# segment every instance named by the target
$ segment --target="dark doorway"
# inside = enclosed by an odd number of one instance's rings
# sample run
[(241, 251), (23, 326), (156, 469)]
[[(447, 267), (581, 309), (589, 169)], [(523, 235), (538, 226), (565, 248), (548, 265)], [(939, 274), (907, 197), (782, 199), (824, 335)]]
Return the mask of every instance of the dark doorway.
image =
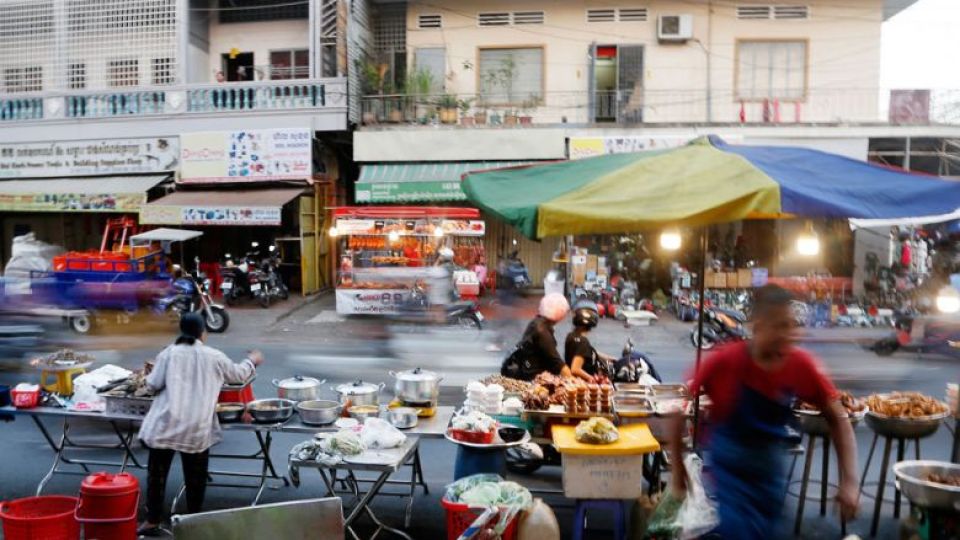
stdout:
[(239, 53), (232, 59), (228, 53), (222, 55), (222, 60), (224, 67), (224, 73), (228, 82), (250, 81), (254, 81), (254, 54), (251, 52)]

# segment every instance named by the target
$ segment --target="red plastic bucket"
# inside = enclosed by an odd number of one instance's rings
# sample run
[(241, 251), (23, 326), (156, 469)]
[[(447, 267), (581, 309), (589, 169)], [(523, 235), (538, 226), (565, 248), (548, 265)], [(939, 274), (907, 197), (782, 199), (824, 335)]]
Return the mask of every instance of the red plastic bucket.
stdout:
[(126, 473), (114, 474), (102, 472), (87, 476), (81, 484), (80, 497), (75, 509), (75, 517), (77, 522), (83, 525), (85, 540), (133, 540), (137, 538), (137, 516), (140, 494), (138, 478)]
[(3, 533), (6, 540), (79, 540), (80, 526), (74, 515), (77, 498), (64, 496), (40, 496), (0, 503), (0, 519), (2, 519)]

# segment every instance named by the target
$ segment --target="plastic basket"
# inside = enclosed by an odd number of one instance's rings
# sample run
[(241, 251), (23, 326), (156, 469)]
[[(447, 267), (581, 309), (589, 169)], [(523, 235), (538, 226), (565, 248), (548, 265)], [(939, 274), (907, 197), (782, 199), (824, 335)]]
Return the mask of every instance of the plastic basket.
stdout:
[(496, 430), (492, 430), (489, 432), (482, 432), (451, 429), (450, 432), (450, 436), (456, 440), (476, 444), (492, 444)]
[(100, 394), (105, 400), (105, 413), (109, 415), (116, 414), (116, 415), (145, 416), (149, 411), (153, 402), (153, 398), (123, 397)]
[[(465, 504), (454, 503), (442, 498), (441, 503), (446, 513), (446, 522), (447, 536), (448, 540), (457, 540), (460, 536), (474, 521), (483, 512), (483, 508), (472, 508)], [(504, 540), (516, 540), (517, 532), (519, 513), (508, 524), (501, 537)]]
[(78, 501), (76, 497), (60, 496), (43, 496), (20, 499), (8, 502), (0, 503), (0, 519), (2, 519), (4, 537), (8, 540), (77, 540), (80, 535), (80, 526), (73, 515)]

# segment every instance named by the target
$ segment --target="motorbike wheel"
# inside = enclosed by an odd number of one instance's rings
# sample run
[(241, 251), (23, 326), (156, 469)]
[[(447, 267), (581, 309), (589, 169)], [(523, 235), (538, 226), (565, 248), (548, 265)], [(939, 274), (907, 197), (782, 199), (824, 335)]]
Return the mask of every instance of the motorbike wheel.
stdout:
[(258, 297), (258, 302), (261, 307), (265, 309), (269, 308), (271, 300), (271, 295), (267, 292), (262, 292)]
[(91, 333), (93, 322), (91, 315), (79, 315), (81, 316), (70, 317), (68, 322), (70, 329), (79, 334), (84, 335)]
[[(703, 338), (702, 349), (705, 350), (710, 350), (714, 348), (716, 344), (711, 338), (705, 335)], [(691, 332), (690, 337), (692, 345), (696, 348), (698, 346), (699, 330), (698, 328), (694, 328)]]
[(467, 330), (471, 330), (480, 331), (482, 328), (480, 321), (475, 317), (471, 315), (460, 315), (456, 320), (456, 324), (460, 329)]
[(289, 295), (290, 296), (288, 287), (282, 283), (278, 286), (279, 297), (281, 300), (285, 300), (289, 299)]
[(200, 312), (204, 315), (205, 323), (207, 330), (212, 333), (222, 333), (226, 331), (229, 325), (230, 320), (227, 312), (225, 309), (218, 307), (210, 307), (210, 315), (205, 311)]
[(544, 460), (532, 458), (523, 455), (521, 451), (516, 448), (508, 448), (505, 453), (506, 467), (510, 472), (527, 475), (531, 474), (538, 470), (544, 464)]
[(899, 343), (894, 339), (884, 339), (877, 342), (873, 345), (872, 349), (878, 356), (885, 357), (891, 356), (893, 354), (899, 349)]
[(228, 306), (232, 306), (236, 305), (237, 301), (237, 297), (232, 290), (223, 295), (224, 301)]

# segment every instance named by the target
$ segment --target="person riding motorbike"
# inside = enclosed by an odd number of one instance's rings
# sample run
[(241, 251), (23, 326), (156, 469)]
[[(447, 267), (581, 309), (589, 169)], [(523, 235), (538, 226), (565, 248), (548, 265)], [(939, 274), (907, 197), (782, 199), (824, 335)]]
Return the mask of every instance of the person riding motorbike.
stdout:
[(609, 375), (609, 365), (616, 360), (597, 351), (590, 342), (587, 335), (599, 322), (599, 310), (594, 302), (587, 300), (581, 300), (574, 305), (573, 312), (573, 320), (574, 328), (567, 336), (565, 342), (565, 361), (570, 370), (572, 375), (593, 383), (596, 375)]
[(521, 339), (512, 352), (504, 361), (500, 372), (504, 376), (527, 381), (531, 381), (539, 374), (544, 371), (565, 377), (571, 377), (570, 370), (557, 350), (557, 344), (554, 332), (555, 324), (564, 318), (570, 311), (569, 303), (562, 294), (553, 293), (544, 296), (539, 305), (538, 314), (528, 325)]

